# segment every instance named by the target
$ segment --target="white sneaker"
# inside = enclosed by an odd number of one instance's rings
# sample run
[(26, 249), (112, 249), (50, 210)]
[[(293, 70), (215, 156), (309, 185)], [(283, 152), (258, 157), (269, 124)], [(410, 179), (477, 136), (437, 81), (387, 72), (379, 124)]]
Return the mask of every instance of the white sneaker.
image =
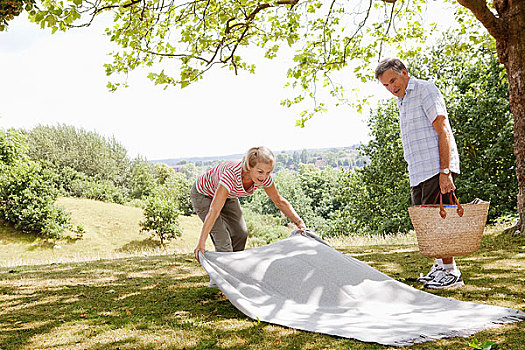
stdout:
[(424, 276), (421, 274), (417, 281), (421, 283), (426, 283), (431, 281), (435, 278), (436, 274), (440, 271), (444, 271), (444, 268), (439, 266), (438, 264), (434, 264), (431, 268), (431, 270)]
[(464, 284), (461, 272), (457, 271), (453, 271), (449, 272), (445, 270), (440, 270), (436, 275), (433, 280), (429, 281), (430, 282), (425, 283), (424, 288), (433, 289), (443, 289), (447, 288), (463, 286)]

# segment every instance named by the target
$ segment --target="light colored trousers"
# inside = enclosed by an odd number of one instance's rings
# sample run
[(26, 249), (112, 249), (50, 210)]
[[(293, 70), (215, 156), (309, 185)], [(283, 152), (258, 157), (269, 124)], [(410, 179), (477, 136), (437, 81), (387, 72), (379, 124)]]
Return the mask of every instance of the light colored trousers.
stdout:
[[(240, 251), (244, 250), (248, 234), (247, 228), (242, 213), (238, 198), (228, 198), (225, 203), (210, 233), (211, 238), (217, 252), (225, 252)], [(194, 183), (190, 195), (193, 208), (203, 222), (208, 214), (213, 198), (204, 195), (198, 192)]]

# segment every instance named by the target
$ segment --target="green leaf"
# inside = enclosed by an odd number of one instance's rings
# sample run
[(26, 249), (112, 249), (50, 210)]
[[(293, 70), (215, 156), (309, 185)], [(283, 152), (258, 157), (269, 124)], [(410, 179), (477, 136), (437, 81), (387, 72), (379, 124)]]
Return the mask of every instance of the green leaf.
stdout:
[(50, 14), (47, 17), (46, 15), (45, 22), (47, 22), (49, 27), (54, 26), (56, 23), (56, 17)]
[(38, 12), (35, 17), (34, 19), (36, 23), (37, 22), (38, 23), (42, 21), (44, 17), (44, 14), (42, 12)]

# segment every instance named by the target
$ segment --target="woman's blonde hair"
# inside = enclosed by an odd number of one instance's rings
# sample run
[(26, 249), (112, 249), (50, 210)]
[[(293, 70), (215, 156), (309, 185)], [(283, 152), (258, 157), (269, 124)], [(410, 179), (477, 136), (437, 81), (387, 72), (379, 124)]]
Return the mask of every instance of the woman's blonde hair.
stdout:
[(243, 158), (243, 170), (248, 171), (257, 164), (260, 163), (269, 164), (273, 167), (275, 163), (275, 157), (271, 150), (263, 146), (258, 147), (253, 147), (249, 149)]

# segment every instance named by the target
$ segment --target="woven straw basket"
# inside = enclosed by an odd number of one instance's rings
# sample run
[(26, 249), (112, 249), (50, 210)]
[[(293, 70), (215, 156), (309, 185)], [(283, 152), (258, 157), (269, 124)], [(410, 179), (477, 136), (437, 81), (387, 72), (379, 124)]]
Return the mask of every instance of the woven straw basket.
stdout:
[(489, 202), (483, 202), (476, 204), (465, 204), (461, 205), (453, 193), (451, 194), (458, 205), (449, 205), (443, 206), (442, 198), (440, 193), (440, 204), (433, 205), (413, 206), (409, 208), (409, 214), (416, 233), (420, 253), (426, 256), (440, 258), (445, 258), (473, 253), (479, 249), (487, 217), (489, 206)]

